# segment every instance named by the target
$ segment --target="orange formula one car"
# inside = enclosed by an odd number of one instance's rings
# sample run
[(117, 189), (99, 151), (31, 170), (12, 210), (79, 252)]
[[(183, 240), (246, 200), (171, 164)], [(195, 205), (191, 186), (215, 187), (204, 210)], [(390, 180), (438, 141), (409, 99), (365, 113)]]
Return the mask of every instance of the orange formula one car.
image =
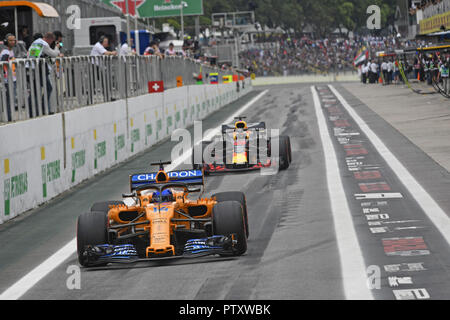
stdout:
[(204, 192), (204, 174), (202, 170), (194, 170), (165, 172), (164, 167), (165, 163), (160, 163), (160, 172), (153, 173), (135, 174), (130, 177), (131, 193), (123, 195), (123, 201), (111, 201), (94, 204), (89, 212), (80, 215), (77, 222), (77, 246), (79, 263), (84, 267), (102, 266), (112, 263), (130, 263), (146, 261), (196, 257), (209, 255), (236, 256), (243, 255), (247, 251), (248, 223), (246, 201), (243, 192), (229, 192), (216, 194), (210, 198), (189, 199), (189, 193)]
[[(244, 120), (246, 117), (236, 117), (236, 123), (229, 125), (222, 125), (222, 133), (220, 137), (216, 137), (213, 141), (203, 141), (201, 146), (194, 146), (192, 154), (192, 161), (194, 169), (199, 169), (204, 168), (205, 174), (238, 171), (259, 170), (263, 168), (276, 168), (280, 170), (284, 170), (288, 169), (292, 160), (290, 138), (287, 136), (269, 137), (266, 127), (265, 122), (253, 123), (248, 123)], [(278, 154), (272, 152), (278, 148)]]

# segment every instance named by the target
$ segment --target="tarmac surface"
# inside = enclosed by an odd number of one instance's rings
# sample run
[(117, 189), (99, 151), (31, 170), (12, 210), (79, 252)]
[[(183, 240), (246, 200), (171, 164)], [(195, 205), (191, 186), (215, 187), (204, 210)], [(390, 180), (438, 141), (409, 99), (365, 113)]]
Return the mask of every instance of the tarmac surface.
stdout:
[(81, 289), (68, 289), (71, 268), (78, 266), (76, 252), (69, 252), (69, 257), (60, 263), (47, 259), (75, 238), (76, 216), (88, 210), (93, 202), (120, 199), (122, 193), (128, 191), (129, 173), (153, 171), (149, 164), (156, 161), (169, 159), (174, 143), (167, 141), (92, 179), (43, 206), (0, 227), (0, 299), (143, 299), (147, 300), (186, 299), (207, 300), (238, 299), (450, 299), (450, 225), (449, 172), (419, 146), (413, 143), (398, 129), (370, 108), (371, 102), (363, 102), (347, 84), (286, 84), (281, 86), (257, 87), (254, 92), (203, 121), (203, 129), (215, 128), (254, 97), (267, 90), (244, 114), (250, 122), (265, 121), (268, 128), (278, 129), (291, 138), (293, 161), (289, 169), (274, 175), (263, 175), (259, 172), (245, 172), (207, 177), (206, 196), (225, 191), (243, 191), (247, 198), (250, 234), (247, 253), (242, 257), (224, 258), (212, 257), (166, 263), (148, 263), (133, 265), (112, 265), (105, 268), (81, 269)]
[(450, 172), (450, 100), (435, 92), (432, 87), (422, 83), (413, 82), (411, 86), (415, 89), (424, 93), (422, 94), (413, 93), (410, 89), (402, 85), (398, 85), (382, 86), (378, 84), (374, 85), (364, 85), (361, 83), (346, 83), (341, 85), (388, 122), (392, 126), (430, 156), (444, 168)]

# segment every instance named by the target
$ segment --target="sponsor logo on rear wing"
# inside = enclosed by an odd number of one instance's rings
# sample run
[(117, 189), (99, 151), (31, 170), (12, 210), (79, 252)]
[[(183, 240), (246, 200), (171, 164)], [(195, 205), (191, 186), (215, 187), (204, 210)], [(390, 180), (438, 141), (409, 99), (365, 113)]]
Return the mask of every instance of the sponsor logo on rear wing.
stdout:
[[(171, 182), (176, 182), (185, 183), (189, 185), (204, 185), (204, 175), (202, 170), (183, 170), (181, 171), (176, 171), (168, 172), (167, 174)], [(141, 186), (152, 184), (157, 184), (156, 179), (158, 172), (150, 173), (135, 174), (130, 176), (130, 180), (131, 190), (135, 190), (137, 188)]]
[[(266, 128), (266, 126), (264, 122), (259, 122), (261, 123), (247, 123), (247, 130), (258, 130), (258, 131), (267, 129)], [(224, 133), (230, 131), (235, 131), (236, 129), (235, 125), (222, 125), (222, 133)]]

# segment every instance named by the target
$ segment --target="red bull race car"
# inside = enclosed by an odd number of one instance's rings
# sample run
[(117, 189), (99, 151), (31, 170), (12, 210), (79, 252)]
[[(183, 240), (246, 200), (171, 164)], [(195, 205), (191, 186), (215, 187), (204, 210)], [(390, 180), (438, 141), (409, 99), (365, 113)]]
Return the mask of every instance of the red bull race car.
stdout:
[(205, 174), (236, 171), (259, 170), (263, 168), (276, 168), (280, 170), (285, 170), (289, 168), (292, 158), (290, 139), (288, 136), (270, 136), (267, 130), (264, 122), (254, 123), (247, 123), (244, 117), (238, 117), (233, 125), (222, 125), (221, 137), (216, 137), (214, 141), (203, 141), (201, 145), (194, 146), (192, 154), (192, 162), (194, 169), (204, 169)]

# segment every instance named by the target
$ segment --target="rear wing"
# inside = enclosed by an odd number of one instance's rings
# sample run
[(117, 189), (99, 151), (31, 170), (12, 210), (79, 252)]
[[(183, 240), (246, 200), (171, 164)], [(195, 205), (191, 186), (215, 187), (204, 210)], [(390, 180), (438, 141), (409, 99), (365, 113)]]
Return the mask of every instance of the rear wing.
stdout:
[[(180, 171), (176, 171), (168, 172), (167, 175), (169, 178), (169, 182), (173, 182), (184, 183), (188, 185), (204, 185), (204, 174), (202, 170), (184, 170)], [(158, 185), (157, 177), (160, 172), (153, 173), (149, 173), (135, 174), (130, 177), (130, 186), (131, 192), (135, 190), (139, 187), (146, 185)]]
[[(266, 125), (265, 122), (260, 122), (258, 123), (247, 123), (247, 130), (262, 130), (266, 129)], [(228, 131), (234, 131), (235, 129), (235, 125), (222, 125), (222, 133), (224, 133)]]

